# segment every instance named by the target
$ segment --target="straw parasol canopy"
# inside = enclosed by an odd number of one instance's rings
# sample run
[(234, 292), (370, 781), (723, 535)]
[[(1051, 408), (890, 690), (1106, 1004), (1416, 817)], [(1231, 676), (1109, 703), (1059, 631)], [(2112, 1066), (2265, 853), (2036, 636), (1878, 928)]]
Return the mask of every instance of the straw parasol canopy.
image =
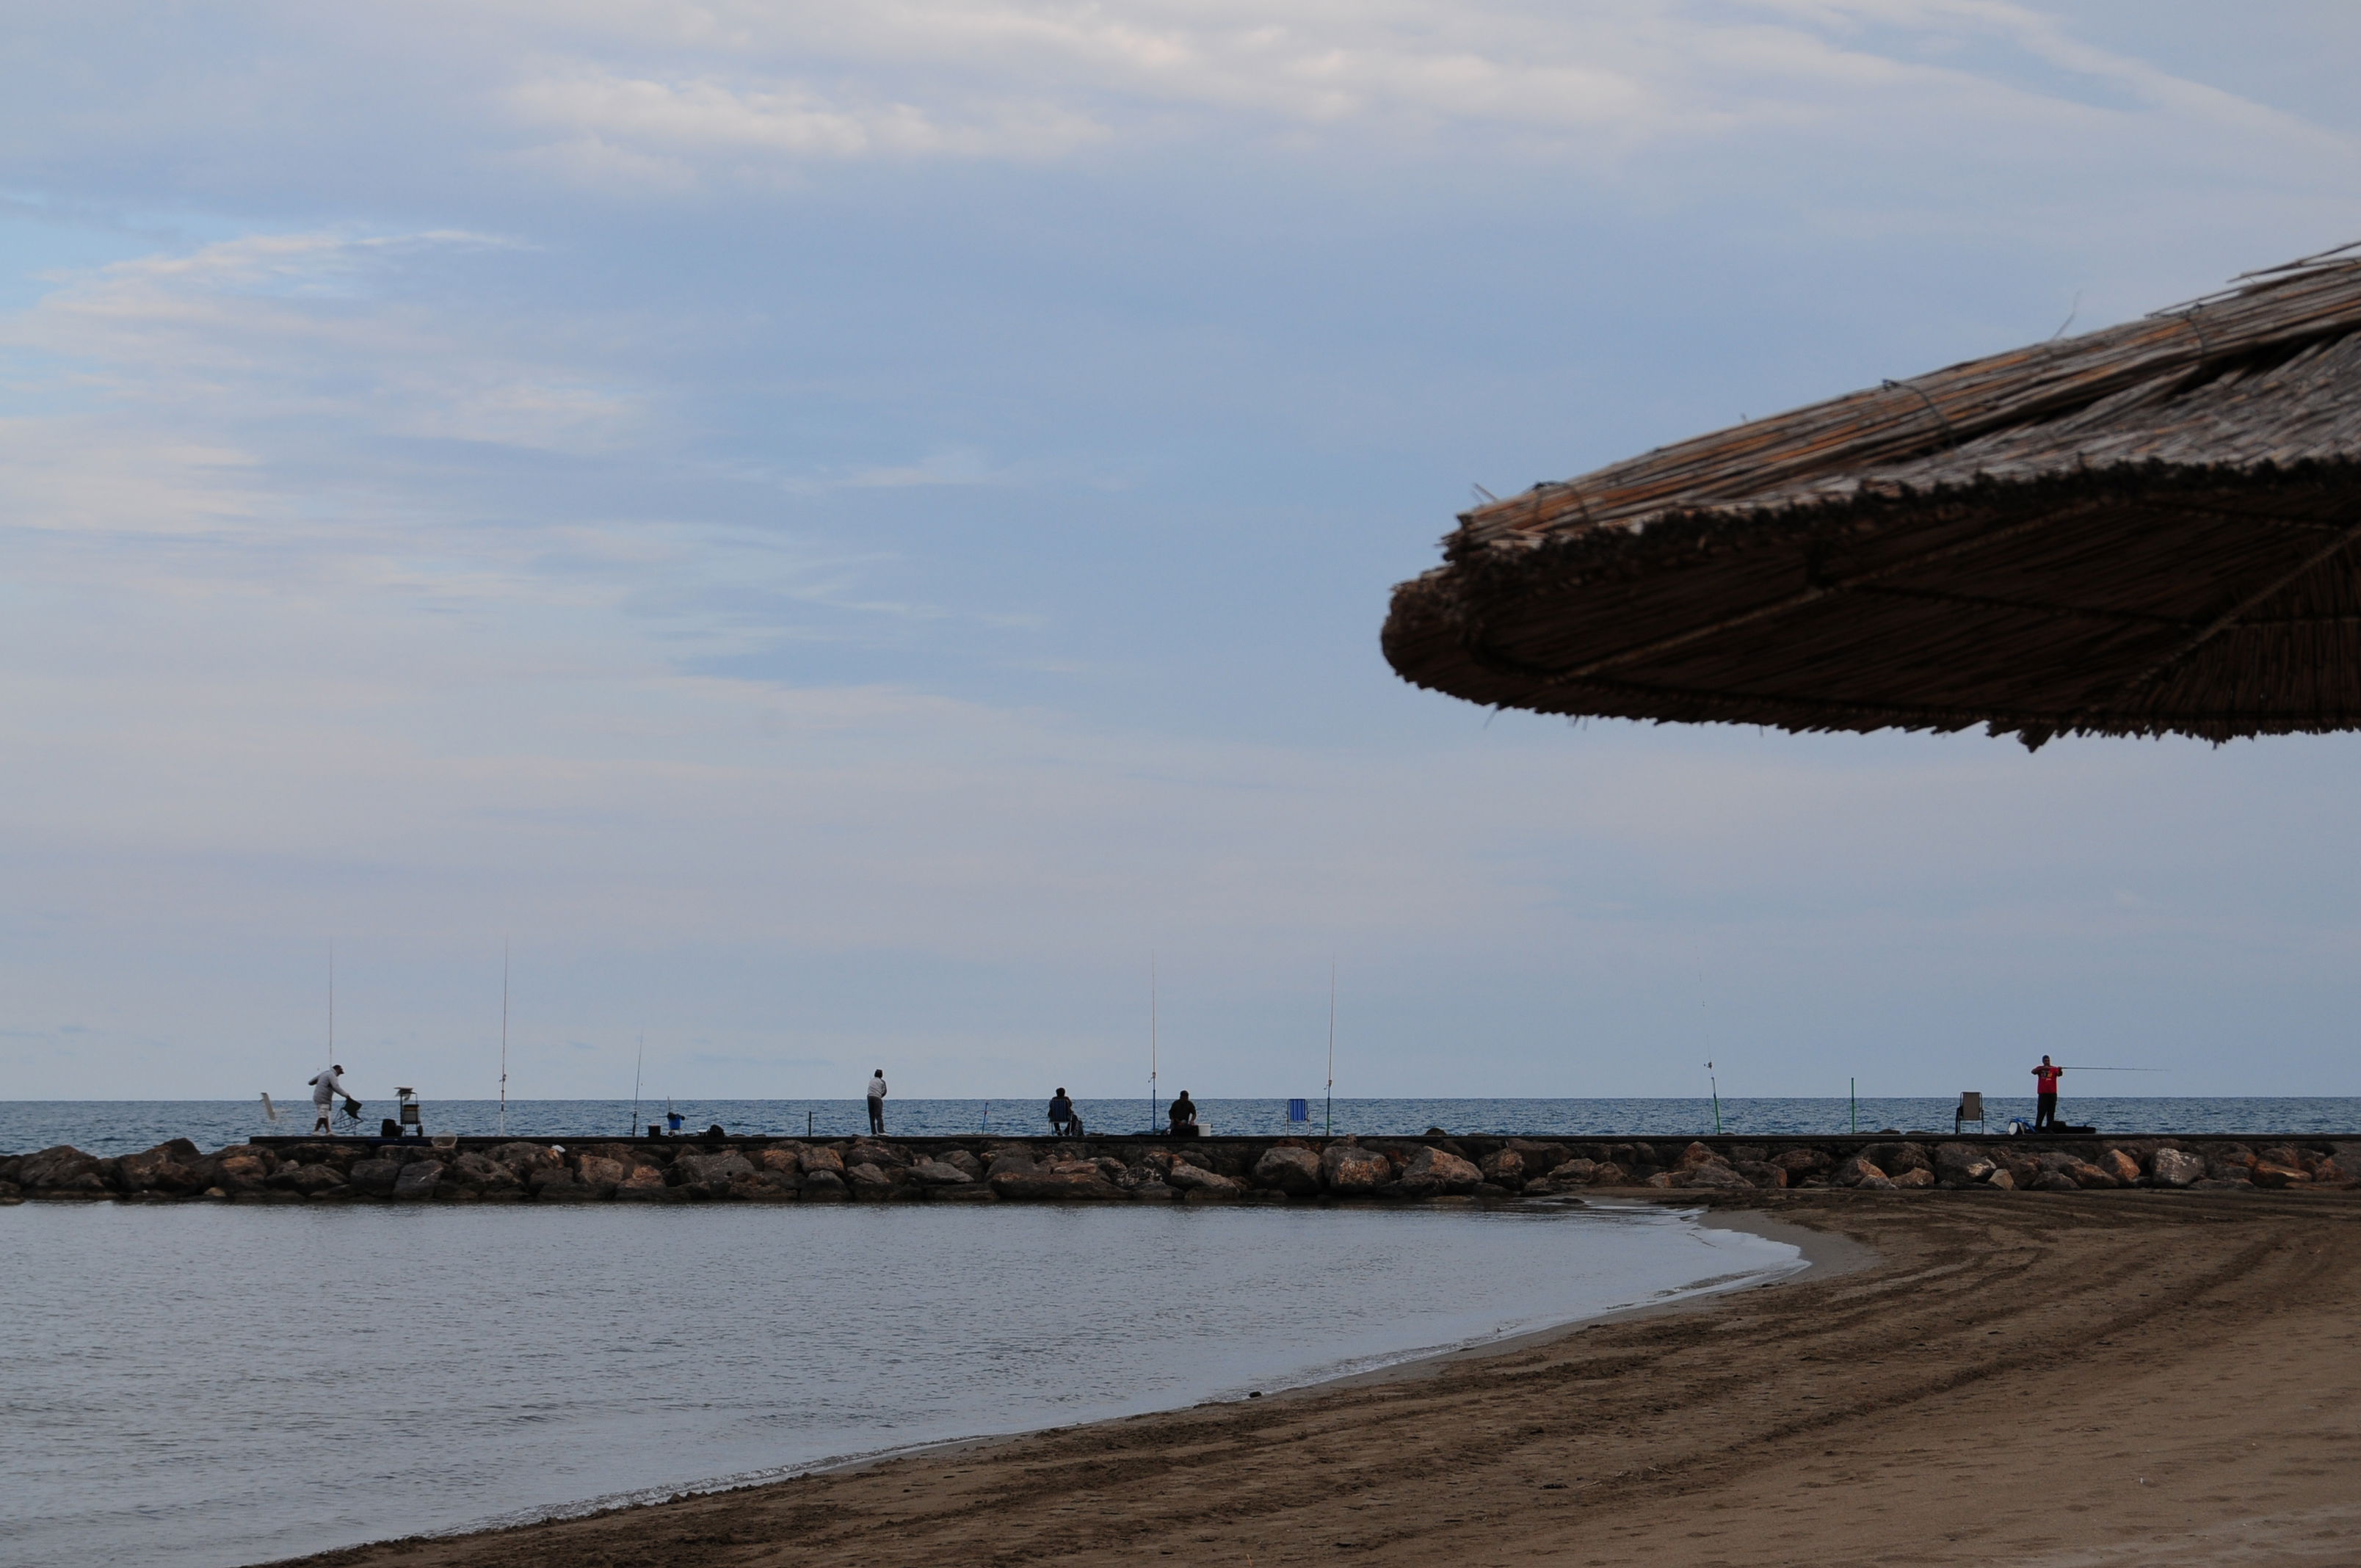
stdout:
[(1410, 682), (1487, 705), (1583, 716), (1754, 724), (1799, 731), (1989, 729), (2037, 747), (2056, 734), (2230, 737), (2361, 729), (2361, 258), (2357, 245), (2242, 278), (2227, 291), (2121, 326), (2032, 345), (1711, 433), (1467, 511), (1445, 543), (1446, 565), (1398, 587), (1382, 641), (1388, 660)]

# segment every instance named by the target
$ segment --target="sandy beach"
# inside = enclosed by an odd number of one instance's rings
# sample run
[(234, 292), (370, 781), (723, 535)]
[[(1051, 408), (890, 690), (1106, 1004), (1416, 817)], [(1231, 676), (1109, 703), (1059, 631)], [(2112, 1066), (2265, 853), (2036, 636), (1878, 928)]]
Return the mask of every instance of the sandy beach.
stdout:
[(1550, 1333), (1313, 1389), (933, 1452), (763, 1487), (472, 1536), (385, 1543), (300, 1560), (307, 1563), (492, 1568), (723, 1564), (1211, 1563), (1697, 1564), (2039, 1564), (2046, 1568), (2361, 1562), (2361, 1315), (2355, 1307), (2361, 1197), (2122, 1193), (1796, 1194), (1730, 1205), (1712, 1219), (1804, 1238), (1821, 1264), (1795, 1281)]

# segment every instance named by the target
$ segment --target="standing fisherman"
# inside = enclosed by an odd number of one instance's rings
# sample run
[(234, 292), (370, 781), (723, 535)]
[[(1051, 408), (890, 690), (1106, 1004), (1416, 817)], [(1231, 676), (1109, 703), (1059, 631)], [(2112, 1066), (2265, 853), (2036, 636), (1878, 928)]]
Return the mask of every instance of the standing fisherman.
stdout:
[(2035, 1125), (2037, 1131), (2051, 1128), (2055, 1124), (2059, 1080), (2064, 1069), (2052, 1065), (2050, 1057), (2043, 1055), (2040, 1065), (2030, 1070), (2037, 1080), (2037, 1112)]
[(349, 1114), (357, 1115), (360, 1103), (345, 1090), (341, 1080), (342, 1065), (333, 1065), (310, 1080), (315, 1109), (315, 1119), (312, 1131), (315, 1134), (331, 1134), (332, 1106), (340, 1094), (346, 1102)]
[(877, 1069), (866, 1090), (867, 1105), (871, 1133), (883, 1135), (884, 1131), (884, 1103), (888, 1091), (883, 1070)]

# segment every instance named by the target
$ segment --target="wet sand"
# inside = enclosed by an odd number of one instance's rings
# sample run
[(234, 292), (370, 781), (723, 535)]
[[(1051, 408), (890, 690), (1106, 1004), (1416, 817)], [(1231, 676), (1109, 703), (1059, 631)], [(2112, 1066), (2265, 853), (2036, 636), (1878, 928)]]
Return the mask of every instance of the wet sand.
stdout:
[(300, 1561), (427, 1568), (700, 1568), (704, 1565), (1229, 1564), (1566, 1564), (1587, 1568), (2012, 1563), (2062, 1568), (2356, 1563), (2361, 1545), (2361, 1196), (2124, 1192), (1764, 1193), (1717, 1213), (1716, 1223), (1751, 1223), (1744, 1212), (1813, 1233), (1821, 1266), (1793, 1282), (1539, 1335), (1312, 1389), (941, 1450), (747, 1490), (473, 1536), (386, 1543)]

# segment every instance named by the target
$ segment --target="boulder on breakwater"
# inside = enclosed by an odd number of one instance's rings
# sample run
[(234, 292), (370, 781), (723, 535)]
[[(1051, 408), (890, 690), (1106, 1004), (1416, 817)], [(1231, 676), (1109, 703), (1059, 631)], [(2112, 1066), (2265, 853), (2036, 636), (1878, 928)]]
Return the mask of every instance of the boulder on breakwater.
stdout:
[(432, 1144), (353, 1139), (268, 1139), (205, 1153), (183, 1138), (133, 1155), (101, 1158), (66, 1146), (0, 1158), (0, 1199), (309, 1202), (853, 1202), (1411, 1201), (1459, 1196), (1500, 1200), (1635, 1189), (1735, 1196), (1784, 1190), (2068, 1191), (2135, 1188), (2171, 1190), (2315, 1192), (2361, 1186), (2361, 1144), (2302, 1138), (1857, 1136), (1646, 1140), (1427, 1135), (1422, 1137), (1014, 1139), (1005, 1137), (633, 1139), (572, 1143), (466, 1138)]

